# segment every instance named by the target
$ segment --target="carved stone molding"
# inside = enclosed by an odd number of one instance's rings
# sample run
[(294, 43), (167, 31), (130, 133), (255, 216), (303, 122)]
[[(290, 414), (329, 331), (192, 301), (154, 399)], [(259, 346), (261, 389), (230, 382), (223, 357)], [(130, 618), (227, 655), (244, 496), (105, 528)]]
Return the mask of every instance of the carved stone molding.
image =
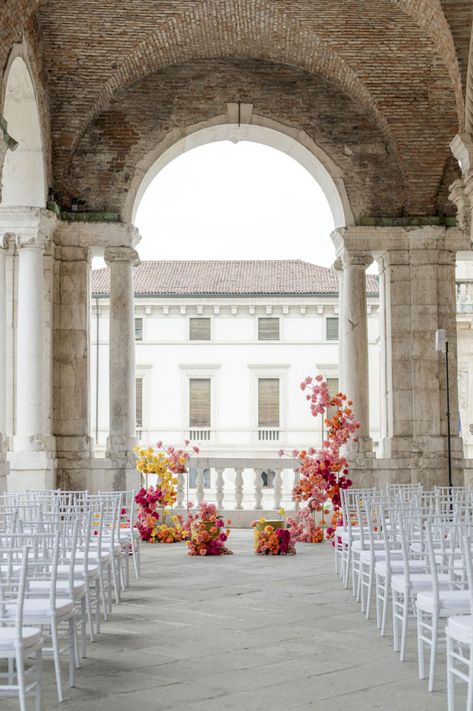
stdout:
[(105, 261), (108, 266), (116, 262), (121, 262), (130, 263), (136, 266), (139, 264), (139, 255), (132, 247), (110, 247), (105, 249), (104, 256)]
[(352, 266), (363, 267), (365, 270), (373, 261), (373, 256), (370, 254), (362, 252), (351, 252), (345, 250), (341, 257), (342, 264), (344, 269), (347, 267)]

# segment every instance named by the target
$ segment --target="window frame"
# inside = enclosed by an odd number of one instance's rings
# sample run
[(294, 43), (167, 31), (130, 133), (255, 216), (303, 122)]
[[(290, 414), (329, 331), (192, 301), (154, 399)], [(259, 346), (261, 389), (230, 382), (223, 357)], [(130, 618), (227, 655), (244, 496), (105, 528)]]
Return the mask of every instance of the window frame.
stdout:
[[(339, 327), (340, 329), (339, 317), (334, 315), (335, 316), (327, 316), (325, 319), (325, 340), (330, 342), (334, 342), (339, 341)], [(329, 322), (336, 322), (337, 326), (336, 331), (336, 337), (329, 337)]]
[[(212, 319), (208, 316), (190, 316), (188, 320), (188, 334), (187, 332), (189, 342), (208, 342), (212, 340)], [(208, 338), (192, 338), (191, 333), (192, 328), (191, 321), (208, 321), (208, 330), (209, 334)]]
[[(281, 320), (279, 316), (257, 316), (257, 338), (258, 342), (281, 342)], [(260, 325), (262, 321), (277, 321), (277, 338), (262, 338), (261, 335)]]

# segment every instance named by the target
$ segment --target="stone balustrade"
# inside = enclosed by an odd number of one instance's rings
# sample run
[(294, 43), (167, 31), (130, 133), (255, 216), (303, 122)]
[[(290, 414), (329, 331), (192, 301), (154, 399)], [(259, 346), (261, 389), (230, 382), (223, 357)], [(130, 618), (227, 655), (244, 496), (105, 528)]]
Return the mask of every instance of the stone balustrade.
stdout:
[[(178, 494), (176, 510), (184, 511), (187, 507), (187, 503), (191, 502), (195, 505), (204, 500), (217, 505), (218, 509), (231, 518), (233, 526), (247, 526), (254, 518), (268, 517), (283, 506), (288, 511), (294, 511), (297, 505), (292, 501), (292, 490), (298, 478), (297, 468), (299, 462), (290, 458), (265, 458), (193, 457), (189, 463), (189, 472), (178, 476)], [(154, 484), (154, 476), (148, 475), (148, 484)]]

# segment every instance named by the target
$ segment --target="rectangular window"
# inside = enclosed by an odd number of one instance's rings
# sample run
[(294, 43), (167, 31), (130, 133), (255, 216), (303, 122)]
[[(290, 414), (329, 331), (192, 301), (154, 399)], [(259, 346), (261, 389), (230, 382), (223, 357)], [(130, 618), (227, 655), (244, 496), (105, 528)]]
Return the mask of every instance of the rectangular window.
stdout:
[(190, 318), (189, 323), (189, 340), (210, 340), (210, 336), (211, 328), (210, 318)]
[[(338, 394), (339, 390), (339, 382), (338, 378), (327, 378), (327, 382), (328, 386), (329, 394), (332, 397)], [(337, 410), (336, 406), (327, 408), (326, 418), (332, 418)]]
[(198, 427), (211, 427), (211, 379), (193, 378), (189, 380), (189, 425), (191, 428)]
[(135, 328), (135, 341), (142, 341), (143, 339), (143, 319), (141, 318), (135, 318), (134, 322)]
[(258, 340), (266, 341), (267, 340), (279, 340), (280, 337), (279, 332), (279, 318), (258, 318)]
[(264, 428), (279, 427), (279, 378), (260, 378), (258, 381), (258, 427)]
[(338, 317), (327, 317), (326, 320), (326, 340), (338, 340), (339, 336), (339, 321)]
[(136, 425), (137, 429), (143, 429), (143, 378), (136, 378)]

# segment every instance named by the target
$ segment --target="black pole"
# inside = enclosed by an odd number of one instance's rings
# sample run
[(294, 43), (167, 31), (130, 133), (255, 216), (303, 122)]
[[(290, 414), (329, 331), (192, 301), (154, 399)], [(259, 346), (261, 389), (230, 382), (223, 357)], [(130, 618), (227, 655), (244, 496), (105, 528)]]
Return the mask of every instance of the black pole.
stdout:
[(451, 445), (451, 434), (450, 411), (450, 403), (449, 380), (448, 352), (448, 340), (445, 344), (446, 348), (445, 352), (446, 354), (446, 385), (447, 407), (447, 427), (448, 449), (448, 484), (450, 491), (452, 487), (452, 468)]

